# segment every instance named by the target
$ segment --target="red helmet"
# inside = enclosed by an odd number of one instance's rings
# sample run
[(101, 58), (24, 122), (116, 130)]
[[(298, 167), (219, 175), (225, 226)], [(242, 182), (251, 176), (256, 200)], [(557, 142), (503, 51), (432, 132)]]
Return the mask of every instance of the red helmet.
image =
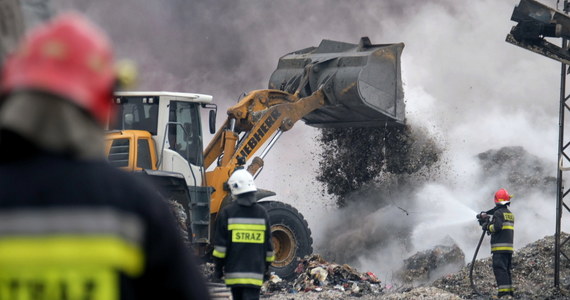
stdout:
[(513, 196), (509, 194), (507, 190), (503, 189), (499, 189), (495, 194), (494, 199), (495, 204), (503, 205), (509, 203), (510, 203), (510, 200), (512, 197)]
[(6, 60), (0, 84), (0, 93), (4, 94), (25, 89), (31, 89), (43, 91), (58, 95), (78, 105), (84, 109), (100, 122), (104, 124), (108, 119), (112, 107), (111, 98), (116, 77), (113, 62), (113, 56), (110, 43), (104, 33), (83, 17), (74, 13), (67, 13), (32, 31), (16, 51)]

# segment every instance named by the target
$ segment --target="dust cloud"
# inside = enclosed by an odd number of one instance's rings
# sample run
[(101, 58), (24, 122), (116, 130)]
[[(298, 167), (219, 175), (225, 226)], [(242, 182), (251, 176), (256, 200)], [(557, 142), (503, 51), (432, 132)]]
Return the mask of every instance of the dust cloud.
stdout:
[[(504, 38), (514, 24), (509, 19), (518, 0), (457, 1), (453, 0), (407, 1), (374, 0), (346, 1), (176, 0), (153, 1), (149, 0), (54, 0), (59, 8), (69, 8), (85, 12), (110, 33), (117, 49), (117, 56), (131, 58), (138, 62), (141, 71), (139, 88), (143, 90), (171, 90), (212, 94), (222, 113), (234, 103), (242, 93), (265, 87), (279, 57), (291, 51), (317, 45), (323, 38), (355, 43), (363, 36), (368, 36), (373, 43), (405, 42), (406, 46), (401, 57), (408, 126), (426, 131), (442, 151), (437, 163), (438, 171), (432, 173), (429, 168), (413, 174), (387, 175), (364, 184), (347, 196), (349, 204), (339, 210), (334, 195), (327, 194), (325, 186), (316, 180), (322, 150), (319, 145), (320, 132), (300, 123), (284, 135), (267, 158), (264, 170), (257, 181), (260, 186), (277, 192), (280, 200), (294, 205), (305, 215), (312, 229), (316, 250), (363, 269), (373, 271), (384, 280), (390, 280), (392, 272), (411, 254), (429, 248), (450, 236), (461, 247), (467, 258), (471, 257), (480, 232), (474, 217), (477, 212), (491, 208), (494, 190), (503, 187), (515, 195), (511, 208), (517, 217), (516, 248), (554, 233), (555, 205), (554, 191), (548, 177), (555, 176), (558, 131), (559, 63), (506, 43)], [(526, 178), (510, 181), (509, 169), (520, 168), (523, 175), (538, 165), (540, 170), (533, 177), (545, 179), (530, 188)], [(509, 164), (496, 165), (490, 157), (496, 157), (501, 150), (516, 153)], [(547, 6), (556, 7), (556, 0), (543, 1)], [(488, 255), (487, 240), (480, 255)]]

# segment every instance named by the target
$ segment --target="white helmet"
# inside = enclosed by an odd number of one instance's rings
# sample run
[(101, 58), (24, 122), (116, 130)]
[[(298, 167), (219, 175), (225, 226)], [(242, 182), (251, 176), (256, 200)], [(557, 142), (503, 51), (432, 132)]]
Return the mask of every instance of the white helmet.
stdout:
[(228, 180), (228, 184), (230, 188), (232, 195), (236, 196), (244, 193), (257, 191), (254, 181), (253, 177), (247, 170), (243, 169), (238, 169), (232, 174)]

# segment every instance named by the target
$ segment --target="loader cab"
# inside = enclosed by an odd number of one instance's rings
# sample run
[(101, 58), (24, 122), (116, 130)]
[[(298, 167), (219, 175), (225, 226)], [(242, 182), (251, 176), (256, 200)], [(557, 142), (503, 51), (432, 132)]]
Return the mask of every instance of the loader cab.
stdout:
[(157, 135), (158, 123), (158, 100), (151, 97), (118, 97), (114, 99), (117, 106), (117, 121), (113, 124), (111, 129), (126, 130), (142, 130), (147, 131), (153, 135)]
[[(160, 92), (120, 92), (115, 94), (114, 101), (116, 105), (116, 121), (108, 126), (110, 131), (107, 135), (107, 151), (109, 160), (113, 165), (133, 171), (145, 169), (156, 170), (179, 173), (183, 175), (188, 186), (201, 186), (204, 178), (203, 161), (203, 145), (200, 115), (200, 106), (211, 102), (212, 97), (207, 95), (184, 93)], [(152, 141), (140, 142), (140, 139), (145, 137), (145, 131)], [(136, 160), (144, 161), (145, 156), (149, 158), (143, 165)]]

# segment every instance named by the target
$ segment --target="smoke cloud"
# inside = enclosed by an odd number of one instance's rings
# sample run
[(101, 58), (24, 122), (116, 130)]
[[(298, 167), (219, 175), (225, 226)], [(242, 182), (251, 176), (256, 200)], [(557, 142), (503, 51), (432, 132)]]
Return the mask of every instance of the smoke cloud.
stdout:
[[(278, 192), (278, 200), (292, 204), (304, 214), (312, 228), (316, 251), (327, 253), (341, 262), (353, 263), (357, 268), (374, 271), (385, 280), (391, 280), (391, 274), (407, 256), (437, 244), (450, 236), (471, 259), (480, 232), (474, 217), (477, 212), (491, 208), (493, 192), (502, 186), (515, 195), (511, 209), (517, 217), (516, 248), (547, 235), (555, 234), (555, 188), (547, 181), (527, 189), (528, 181), (509, 180), (509, 170), (515, 168), (523, 173), (534, 172), (534, 178), (555, 177), (558, 133), (558, 109), (560, 64), (505, 42), (505, 37), (514, 23), (509, 20), (517, 0), (456, 1), (452, 0), (412, 1), (365, 0), (357, 1), (284, 1), (222, 0), (218, 1), (152, 0), (54, 0), (58, 8), (78, 10), (87, 14), (109, 33), (116, 46), (117, 56), (134, 59), (140, 65), (140, 90), (171, 90), (212, 94), (222, 113), (236, 101), (242, 93), (265, 87), (279, 57), (291, 51), (317, 45), (323, 38), (355, 43), (363, 36), (369, 36), (373, 43), (405, 42), (406, 46), (402, 55), (402, 66), (408, 125), (421, 128), (438, 141), (443, 150), (440, 171), (428, 177), (411, 175), (395, 178), (386, 178), (355, 191), (353, 204), (342, 209), (336, 207), (334, 197), (325, 193), (315, 178), (321, 151), (316, 140), (320, 132), (301, 123), (284, 135), (266, 160), (266, 167), (258, 179), (259, 186)], [(522, 147), (515, 158), (501, 168), (493, 168), (493, 163), (478, 154), (496, 157), (495, 151), (512, 146)], [(487, 239), (480, 255), (489, 255)], [(547, 6), (556, 7), (556, 0), (543, 1)], [(564, 222), (566, 231), (570, 222)]]

